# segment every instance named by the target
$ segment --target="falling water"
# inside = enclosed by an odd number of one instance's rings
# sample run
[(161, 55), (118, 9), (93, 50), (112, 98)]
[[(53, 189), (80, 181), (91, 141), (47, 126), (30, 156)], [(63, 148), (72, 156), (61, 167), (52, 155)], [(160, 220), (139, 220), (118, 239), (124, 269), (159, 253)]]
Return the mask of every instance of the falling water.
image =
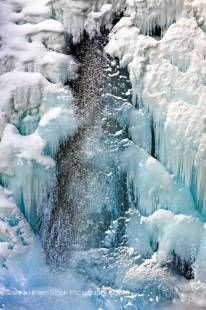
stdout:
[[(126, 179), (119, 166), (119, 156), (121, 152), (129, 143), (126, 131), (122, 130), (117, 121), (116, 116), (123, 104), (128, 101), (130, 95), (125, 95), (130, 85), (127, 74), (121, 70), (116, 62), (111, 62), (104, 52), (104, 45), (107, 40), (103, 37), (91, 40), (86, 37), (75, 49), (75, 54), (80, 65), (79, 78), (72, 83), (72, 87), (81, 121), (81, 128), (73, 139), (62, 146), (58, 154), (58, 167), (57, 184), (54, 191), (53, 200), (49, 220), (46, 224), (45, 244), (48, 262), (56, 267), (63, 267), (68, 265), (70, 255), (73, 251), (100, 247), (104, 246), (105, 235), (113, 221), (124, 216), (127, 206), (127, 198)], [(117, 224), (122, 226), (119, 232), (117, 240), (112, 242), (123, 243), (123, 220)]]

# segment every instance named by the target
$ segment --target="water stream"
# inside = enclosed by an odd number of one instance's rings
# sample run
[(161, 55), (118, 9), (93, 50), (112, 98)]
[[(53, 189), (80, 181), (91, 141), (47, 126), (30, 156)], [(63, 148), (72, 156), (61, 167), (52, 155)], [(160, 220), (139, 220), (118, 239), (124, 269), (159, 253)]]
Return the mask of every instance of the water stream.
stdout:
[[(126, 179), (119, 166), (119, 156), (121, 152), (129, 143), (127, 132), (121, 129), (117, 121), (116, 115), (123, 104), (129, 100), (128, 91), (130, 84), (127, 74), (121, 70), (116, 62), (111, 62), (104, 52), (106, 37), (91, 39), (85, 38), (75, 49), (75, 55), (80, 65), (79, 78), (73, 82), (71, 86), (77, 102), (78, 112), (81, 122), (81, 128), (73, 139), (62, 146), (58, 154), (58, 166), (57, 185), (54, 192), (53, 207), (47, 224), (46, 249), (48, 263), (58, 267), (66, 267), (72, 252), (76, 250), (85, 250), (104, 246), (105, 233), (109, 228), (113, 221), (124, 216), (126, 210), (128, 209)], [(123, 220), (121, 221), (118, 236), (113, 242), (113, 246), (123, 242), (124, 229)]]

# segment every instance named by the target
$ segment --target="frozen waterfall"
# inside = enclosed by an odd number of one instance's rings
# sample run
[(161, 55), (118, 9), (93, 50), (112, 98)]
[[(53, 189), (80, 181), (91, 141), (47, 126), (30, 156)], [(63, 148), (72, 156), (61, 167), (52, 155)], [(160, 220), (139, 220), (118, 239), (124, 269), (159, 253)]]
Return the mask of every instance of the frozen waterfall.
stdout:
[(206, 116), (205, 112), (206, 84), (206, 7), (203, 0), (84, 0), (40, 0), (36, 3), (31, 0), (9, 0), (0, 2), (0, 309), (8, 310), (25, 309), (31, 310), (70, 309), (106, 310), (205, 309), (206, 305), (206, 137)]

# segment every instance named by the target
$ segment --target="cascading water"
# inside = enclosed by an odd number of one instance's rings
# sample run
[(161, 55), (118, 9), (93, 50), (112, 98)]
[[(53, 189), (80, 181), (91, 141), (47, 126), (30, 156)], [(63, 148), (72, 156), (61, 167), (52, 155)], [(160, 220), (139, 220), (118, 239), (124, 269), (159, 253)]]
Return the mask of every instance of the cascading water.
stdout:
[[(85, 38), (75, 49), (75, 53), (80, 65), (79, 78), (72, 83), (73, 92), (77, 100), (81, 122), (81, 128), (74, 138), (62, 146), (58, 154), (58, 171), (57, 182), (53, 197), (53, 205), (50, 211), (49, 221), (44, 222), (42, 229), (45, 240), (44, 245), (46, 249), (48, 261), (56, 266), (62, 267), (68, 264), (68, 258), (75, 249), (86, 249), (104, 246), (105, 233), (113, 222), (123, 215), (128, 208), (126, 180), (125, 175), (121, 170), (119, 163), (119, 157), (122, 150), (129, 144), (126, 131), (121, 129), (117, 121), (117, 115), (122, 105), (128, 102), (129, 95), (128, 90), (130, 86), (127, 74), (119, 69), (118, 65), (114, 61), (112, 67), (104, 52), (105, 37), (92, 40)], [(116, 227), (119, 231), (116, 243), (122, 241), (124, 230)]]
[[(28, 309), (69, 309), (79, 310), (142, 309), (205, 309), (206, 275), (205, 261), (206, 249), (206, 234), (205, 217), (206, 203), (205, 134), (206, 130), (205, 111), (205, 8), (202, 1), (152, 1), (98, 0), (38, 1), (37, 8), (31, 1), (9, 0), (1, 2), (0, 53), (1, 117), (0, 140), (0, 308), (5, 310)], [(79, 63), (79, 76), (75, 81), (77, 67), (74, 56)], [(71, 41), (75, 44), (80, 41), (72, 50)]]
[[(151, 200), (147, 198), (150, 187), (159, 185), (155, 172), (160, 173), (159, 177), (168, 182), (173, 182), (158, 162), (153, 159), (155, 164), (153, 168), (146, 165), (147, 157), (143, 150), (137, 150), (136, 155), (133, 141), (155, 155), (153, 131), (149, 124), (149, 117), (142, 111), (135, 108), (130, 104), (131, 96), (131, 86), (126, 71), (119, 68), (118, 61), (109, 59), (104, 53), (105, 37), (90, 39), (85, 37), (80, 44), (75, 47), (75, 55), (80, 64), (79, 78), (71, 84), (78, 108), (78, 112), (81, 122), (81, 128), (73, 139), (62, 145), (57, 156), (57, 181), (51, 202), (46, 212), (46, 216), (42, 226), (42, 239), (46, 254), (47, 262), (53, 270), (72, 270), (86, 281), (88, 287), (96, 292), (101, 292), (100, 296), (92, 296), (92, 302), (96, 307), (103, 306), (108, 310), (108, 303), (116, 304), (122, 309), (153, 309), (165, 306), (177, 296), (174, 287), (179, 273), (189, 278), (193, 277), (192, 265), (186, 260), (181, 260), (174, 250), (174, 259), (158, 261), (154, 256), (159, 247), (156, 237), (148, 236), (149, 223), (142, 222), (138, 209), (144, 214), (144, 209)], [(168, 192), (166, 199), (164, 189), (159, 190), (154, 189), (154, 197), (153, 208), (157, 208), (157, 199), (159, 199), (159, 208), (177, 207), (172, 201), (176, 185), (171, 183), (171, 200)], [(142, 171), (142, 183), (137, 191), (134, 178), (138, 165)], [(186, 194), (182, 196), (176, 193), (178, 205), (184, 199), (189, 199)], [(156, 192), (161, 196), (155, 198)], [(145, 192), (145, 196), (137, 197)]]

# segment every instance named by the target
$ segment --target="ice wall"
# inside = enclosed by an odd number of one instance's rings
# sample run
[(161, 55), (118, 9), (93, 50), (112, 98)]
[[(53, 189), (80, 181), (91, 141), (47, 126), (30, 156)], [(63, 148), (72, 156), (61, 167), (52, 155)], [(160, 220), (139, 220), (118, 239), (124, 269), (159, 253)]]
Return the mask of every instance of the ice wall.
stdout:
[(1, 39), (0, 62), (0, 86), (1, 90), (0, 111), (1, 124), (0, 129), (0, 144), (1, 164), (0, 173), (2, 183), (12, 191), (19, 206), (34, 229), (38, 231), (39, 221), (42, 214), (43, 206), (46, 202), (48, 191), (55, 180), (55, 165), (54, 158), (60, 144), (73, 135), (78, 126), (76, 118), (72, 95), (68, 87), (64, 86), (69, 80), (77, 77), (77, 65), (72, 56), (66, 54), (65, 32), (62, 24), (52, 18), (51, 4), (47, 1), (40, 1), (37, 6), (31, 1), (9, 1), (1, 4), (1, 19), (0, 35)]
[[(55, 159), (60, 143), (64, 143), (69, 137), (73, 136), (78, 127), (78, 123), (74, 103), (74, 99), (66, 83), (77, 76), (77, 64), (71, 56), (66, 54), (65, 32), (62, 24), (52, 18), (52, 10), (50, 1), (44, 0), (36, 2), (25, 0), (27, 1), (9, 1), (0, 3), (0, 124), (0, 156), (1, 160), (0, 177), (0, 307), (15, 309), (19, 301), (18, 297), (9, 295), (9, 290), (35, 289), (38, 281), (39, 289), (59, 288), (62, 279), (58, 282), (57, 286), (53, 285), (57, 278), (56, 274), (52, 276), (46, 264), (38, 237), (34, 236), (32, 229), (37, 233), (46, 206), (48, 202), (48, 196), (56, 179), (56, 172)], [(34, 307), (34, 301), (38, 304), (40, 300), (34, 299), (26, 300), (21, 296), (21, 302), (30, 303), (30, 307)], [(53, 301), (46, 299), (45, 306), (51, 308)], [(63, 283), (69, 288), (68, 283)]]
[(197, 211), (191, 194), (185, 187), (166, 171), (166, 169), (157, 160), (150, 156), (142, 149), (134, 145), (128, 148), (122, 155), (122, 164), (123, 168), (127, 174), (129, 192), (131, 193), (130, 200), (130, 210), (128, 216), (129, 220), (127, 226), (129, 245), (133, 247), (136, 251), (144, 257), (151, 256), (154, 251), (159, 260), (163, 259), (167, 260), (173, 253), (185, 261), (189, 261), (193, 262), (197, 257), (200, 249), (201, 241), (204, 235), (204, 221)]
[(128, 68), (133, 89), (133, 103), (139, 105), (142, 109), (150, 112), (155, 135), (155, 152), (157, 157), (167, 168), (171, 172), (175, 174), (177, 178), (181, 179), (191, 191), (199, 208), (204, 212), (205, 208), (205, 178), (206, 174), (204, 160), (205, 121), (204, 110), (205, 82), (205, 58), (204, 56), (205, 36), (204, 32), (200, 29), (194, 19), (181, 19), (175, 24), (170, 27), (161, 41), (159, 42), (152, 38), (139, 34), (139, 29), (132, 25), (130, 18), (125, 18), (116, 25), (110, 36), (111, 39), (106, 49), (111, 56), (119, 58), (121, 66), (127, 66)]
[(89, 0), (56, 0), (52, 2), (52, 8), (56, 19), (61, 21), (70, 37), (74, 43), (78, 42), (81, 38), (84, 31), (91, 37), (96, 34), (100, 34), (100, 30), (104, 27), (108, 30), (112, 30), (113, 24), (117, 22), (121, 15), (131, 18), (133, 24), (139, 28), (142, 34), (147, 35), (153, 34), (158, 36), (162, 36), (171, 24), (172, 24), (184, 16), (195, 17), (199, 26), (206, 30), (205, 22), (206, 20), (206, 8), (203, 0), (198, 0), (134, 0), (95, 0), (97, 1)]
[[(118, 58), (121, 67), (128, 69), (132, 85), (133, 107), (124, 120), (135, 146), (130, 147), (122, 156), (122, 165), (127, 175), (129, 196), (131, 209), (128, 214), (127, 232), (129, 245), (142, 257), (147, 258), (158, 264), (179, 257), (178, 266), (187, 262), (192, 266), (195, 277), (205, 281), (205, 264), (203, 259), (205, 248), (205, 224), (206, 205), (205, 200), (206, 194), (205, 145), (205, 47), (204, 16), (205, 6), (202, 1), (193, 1), (175, 2), (171, 8), (172, 2), (159, 1), (158, 4), (147, 2), (148, 7), (141, 2), (142, 9), (133, 14), (136, 6), (137, 2), (131, 1), (132, 6), (128, 7), (124, 15), (108, 35), (110, 39), (105, 51), (114, 58)], [(157, 38), (155, 27), (160, 27), (162, 37)], [(146, 137), (146, 141), (150, 141), (150, 147), (139, 138)], [(134, 269), (128, 277), (132, 281), (132, 273)], [(141, 114), (141, 119), (135, 117)]]
[(55, 0), (52, 5), (57, 19), (61, 20), (64, 25), (65, 29), (69, 35), (71, 35), (73, 42), (76, 43), (80, 40), (85, 30), (89, 36), (92, 37), (96, 34), (100, 34), (101, 27), (104, 27), (109, 30), (112, 28), (112, 23), (115, 18), (124, 10), (126, 5), (124, 0), (114, 0), (110, 1), (104, 0), (95, 1), (87, 0), (83, 1), (79, 0)]

